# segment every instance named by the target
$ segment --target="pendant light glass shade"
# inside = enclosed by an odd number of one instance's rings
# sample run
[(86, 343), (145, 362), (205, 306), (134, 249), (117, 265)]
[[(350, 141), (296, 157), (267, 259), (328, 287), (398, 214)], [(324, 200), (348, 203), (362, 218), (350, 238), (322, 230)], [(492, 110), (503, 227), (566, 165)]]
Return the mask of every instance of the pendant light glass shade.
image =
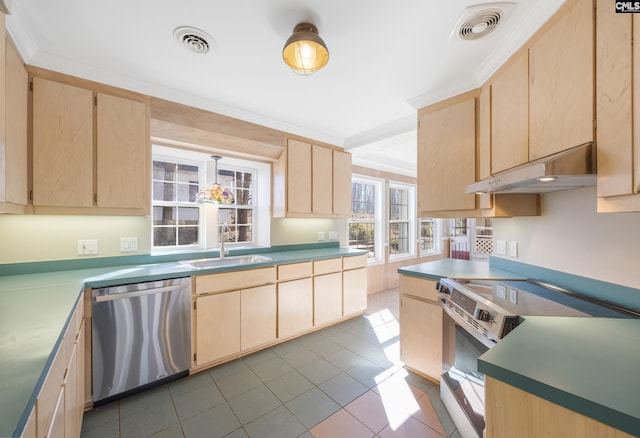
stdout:
[(282, 53), (284, 62), (293, 70), (297, 73), (309, 76), (322, 68), (328, 63), (329, 57), (329, 53), (326, 45), (318, 33), (317, 29), (313, 24), (307, 23), (300, 23), (294, 28), (293, 33), (286, 42)]
[(197, 202), (202, 203), (227, 204), (234, 204), (234, 199), (233, 190), (229, 188), (225, 187), (218, 183), (217, 161), (223, 157), (217, 156), (211, 156), (211, 158), (215, 160), (215, 182), (200, 191), (197, 196)]

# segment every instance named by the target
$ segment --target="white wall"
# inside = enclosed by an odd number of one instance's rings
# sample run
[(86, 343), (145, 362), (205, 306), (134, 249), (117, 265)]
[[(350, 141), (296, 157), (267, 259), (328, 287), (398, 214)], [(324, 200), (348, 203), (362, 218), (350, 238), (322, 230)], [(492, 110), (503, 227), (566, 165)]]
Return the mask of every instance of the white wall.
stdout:
[[(77, 239), (98, 239), (98, 257), (106, 257), (149, 253), (150, 245), (150, 217), (88, 216), (23, 215), (0, 215), (0, 263), (12, 263), (69, 259), (77, 258)], [(120, 237), (137, 237), (139, 252), (120, 252)]]
[(325, 241), (329, 241), (329, 231), (336, 231), (341, 246), (347, 246), (348, 242), (347, 233), (346, 219), (323, 219), (301, 218), (285, 218), (281, 219), (271, 219), (271, 246), (304, 243), (318, 243), (318, 232), (325, 232)]
[(507, 240), (507, 252), (511, 241), (517, 241), (519, 248), (517, 260), (534, 265), (635, 288), (640, 288), (640, 213), (596, 213), (596, 187), (585, 188), (546, 194), (542, 196), (542, 217), (499, 219), (494, 220), (494, 239)]

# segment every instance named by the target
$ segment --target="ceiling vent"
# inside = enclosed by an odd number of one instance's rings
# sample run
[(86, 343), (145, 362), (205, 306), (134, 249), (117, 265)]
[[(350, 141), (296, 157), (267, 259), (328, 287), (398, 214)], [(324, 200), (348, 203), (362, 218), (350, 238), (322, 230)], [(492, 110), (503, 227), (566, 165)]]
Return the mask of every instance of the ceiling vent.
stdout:
[(488, 36), (503, 23), (507, 15), (515, 5), (515, 3), (488, 3), (470, 6), (464, 10), (458, 19), (454, 27), (451, 37), (452, 40), (476, 40)]
[(174, 29), (174, 35), (178, 41), (191, 51), (200, 54), (204, 54), (209, 52), (215, 50), (217, 46), (215, 40), (210, 35), (203, 31), (193, 27), (184, 26)]

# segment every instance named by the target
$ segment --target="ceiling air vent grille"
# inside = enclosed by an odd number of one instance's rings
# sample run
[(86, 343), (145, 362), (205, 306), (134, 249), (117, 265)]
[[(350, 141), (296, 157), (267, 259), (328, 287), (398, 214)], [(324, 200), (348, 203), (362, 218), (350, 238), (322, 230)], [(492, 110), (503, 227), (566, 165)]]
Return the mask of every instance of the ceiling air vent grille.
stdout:
[(465, 9), (457, 21), (452, 34), (458, 39), (467, 41), (480, 39), (490, 34), (501, 25), (509, 11), (516, 4), (512, 3), (489, 3), (471, 6)]
[(174, 30), (174, 35), (176, 39), (188, 49), (193, 52), (200, 54), (204, 54), (210, 51), (215, 50), (216, 46), (215, 40), (205, 32), (199, 29), (193, 27), (183, 26), (184, 27), (179, 27)]

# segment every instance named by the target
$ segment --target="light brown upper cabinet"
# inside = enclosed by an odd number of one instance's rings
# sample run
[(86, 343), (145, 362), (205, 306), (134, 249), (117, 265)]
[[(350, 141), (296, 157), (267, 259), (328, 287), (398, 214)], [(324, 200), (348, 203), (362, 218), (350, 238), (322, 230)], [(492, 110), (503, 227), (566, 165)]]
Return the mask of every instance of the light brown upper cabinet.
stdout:
[(529, 133), (528, 129), (529, 103), (528, 58), (527, 51), (520, 51), (513, 57), (507, 63), (491, 80), (491, 168), (492, 174), (526, 163), (529, 155)]
[[(418, 115), (418, 208), (420, 217), (491, 217), (532, 216), (540, 214), (539, 195), (516, 195), (508, 194), (486, 195), (465, 194), (466, 186), (488, 174), (490, 146), (489, 135), (490, 129), (488, 112), (490, 99), (489, 88), (484, 88), (467, 93), (419, 110)], [(476, 106), (480, 111), (476, 117)], [(480, 126), (476, 127), (476, 119)]]
[(130, 98), (86, 88), (82, 82), (68, 79), (59, 81), (37, 76), (33, 79), (33, 162), (32, 200), (35, 213), (91, 214), (120, 214), (141, 215), (148, 214), (150, 206), (150, 159), (149, 106), (148, 99), (139, 96)]
[(598, 211), (604, 212), (627, 211), (640, 211), (640, 132), (633, 126), (640, 126), (640, 55), (640, 18), (632, 14), (617, 14), (610, 3), (598, 0), (597, 7), (596, 49), (597, 135), (598, 189)]
[(6, 82), (5, 86), (6, 122), (4, 158), (0, 164), (0, 212), (19, 213), (24, 213), (28, 198), (27, 173), (28, 166), (27, 159), (27, 128), (28, 76), (21, 59), (12, 43), (6, 38)]
[(554, 16), (534, 39), (529, 49), (529, 159), (534, 160), (594, 140), (594, 21), (595, 9), (593, 0), (577, 0), (569, 3), (564, 9)]
[(430, 216), (425, 212), (435, 212), (445, 210), (474, 210), (476, 205), (474, 194), (465, 194), (465, 187), (475, 181), (476, 118), (475, 97), (469, 96), (448, 104), (429, 107), (418, 111), (418, 209), (421, 216)]
[(93, 207), (93, 91), (40, 78), (34, 78), (33, 83), (33, 194), (32, 198), (34, 206), (77, 207)]
[(347, 153), (328, 146), (318, 145), (296, 139), (289, 138), (285, 149), (273, 168), (274, 174), (274, 188), (273, 213), (274, 217), (322, 217), (327, 218), (348, 217), (351, 212), (350, 206), (351, 196), (351, 155)]

